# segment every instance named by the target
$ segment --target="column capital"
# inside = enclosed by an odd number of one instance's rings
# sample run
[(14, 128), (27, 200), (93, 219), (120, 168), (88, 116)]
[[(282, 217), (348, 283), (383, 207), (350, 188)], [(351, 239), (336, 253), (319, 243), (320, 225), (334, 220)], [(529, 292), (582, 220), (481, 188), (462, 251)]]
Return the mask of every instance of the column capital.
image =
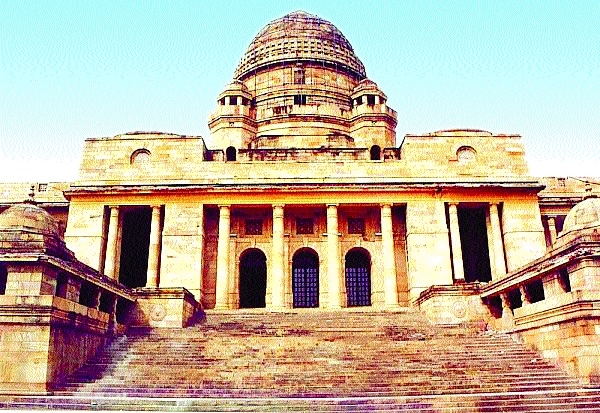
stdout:
[(285, 206), (286, 205), (282, 203), (278, 203), (276, 204), (272, 204), (272, 207), (273, 209), (278, 208), (282, 208), (282, 210)]
[(231, 208), (231, 204), (219, 204), (217, 205), (219, 209), (227, 208), (227, 209)]
[(383, 202), (385, 203), (380, 203), (380, 207), (382, 208), (386, 207), (390, 207), (391, 208), (394, 204), (390, 202)]
[(450, 201), (446, 203), (450, 206), (455, 206), (455, 207), (459, 206), (460, 202), (458, 201)]
[(489, 205), (492, 206), (498, 207), (501, 202), (499, 201), (489, 201)]
[(339, 205), (339, 203), (328, 203), (325, 205), (329, 208), (330, 207), (338, 207)]

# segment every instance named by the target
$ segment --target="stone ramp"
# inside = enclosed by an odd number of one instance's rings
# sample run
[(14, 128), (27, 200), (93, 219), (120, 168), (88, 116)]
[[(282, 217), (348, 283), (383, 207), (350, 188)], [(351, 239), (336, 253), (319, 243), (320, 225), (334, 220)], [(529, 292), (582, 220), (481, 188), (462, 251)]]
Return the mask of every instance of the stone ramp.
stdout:
[(388, 411), (459, 412), (512, 411), (547, 412), (600, 411), (600, 391), (581, 388), (578, 381), (568, 376), (533, 352), (504, 335), (486, 332), (473, 326), (433, 327), (417, 312), (412, 310), (384, 313), (349, 311), (328, 312), (312, 310), (300, 310), (281, 313), (269, 313), (253, 311), (207, 312), (206, 318), (196, 325), (185, 329), (134, 330), (114, 342), (54, 391), (54, 396), (4, 399), (0, 407), (69, 409), (203, 411)]

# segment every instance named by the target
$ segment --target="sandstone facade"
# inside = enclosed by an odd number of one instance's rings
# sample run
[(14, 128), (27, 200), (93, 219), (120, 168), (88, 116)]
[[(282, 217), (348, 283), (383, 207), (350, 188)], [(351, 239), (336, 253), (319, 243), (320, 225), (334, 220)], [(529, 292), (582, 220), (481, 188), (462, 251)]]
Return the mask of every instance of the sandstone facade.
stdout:
[[(123, 287), (122, 296), (139, 302), (130, 319), (138, 325), (166, 326), (185, 325), (198, 307), (219, 309), (264, 308), (275, 311), (293, 308), (324, 308), (364, 307), (367, 311), (419, 306), (434, 322), (449, 323), (479, 320), (516, 331), (516, 324), (502, 325), (494, 319), (502, 317), (502, 305), (513, 313), (506, 294), (530, 279), (546, 288), (557, 287), (538, 272), (522, 279), (520, 273), (552, 252), (570, 208), (586, 196), (583, 180), (555, 178), (539, 179), (529, 175), (521, 136), (464, 129), (405, 136), (399, 145), (395, 133), (397, 113), (387, 106), (387, 97), (369, 77), (347, 39), (329, 21), (298, 11), (270, 23), (254, 38), (235, 72), (233, 80), (217, 98), (217, 110), (209, 117), (210, 145), (201, 137), (155, 132), (132, 132), (110, 137), (86, 139), (78, 180), (71, 183), (35, 183), (36, 201), (55, 218), (58, 234), (77, 260), (104, 281)], [(0, 293), (7, 296), (56, 296), (56, 279), (39, 268), (34, 281), (32, 271), (19, 269), (0, 276)], [(0, 186), (0, 210), (21, 201), (29, 185), (8, 184)], [(573, 270), (572, 283), (597, 264), (583, 265)], [(583, 328), (598, 336), (595, 314)], [(36, 291), (12, 293), (15, 284), (33, 286)], [(594, 366), (574, 372), (589, 378), (597, 374)], [(51, 328), (45, 326), (37, 333), (47, 343)], [(522, 337), (541, 337), (542, 330), (527, 330)], [(0, 264), (10, 270), (9, 256), (2, 256)], [(13, 341), (9, 333), (3, 333), (3, 347)]]

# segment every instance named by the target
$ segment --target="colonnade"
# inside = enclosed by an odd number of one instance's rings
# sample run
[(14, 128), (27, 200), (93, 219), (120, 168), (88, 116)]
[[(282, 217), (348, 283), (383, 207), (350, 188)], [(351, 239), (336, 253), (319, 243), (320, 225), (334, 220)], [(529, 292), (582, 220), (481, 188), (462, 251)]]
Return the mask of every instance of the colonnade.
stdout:
[[(344, 307), (344, 275), (342, 269), (342, 263), (338, 214), (339, 204), (331, 203), (326, 204), (326, 269), (327, 291), (326, 302), (320, 304), (332, 309)], [(284, 217), (286, 204), (273, 204), (272, 209), (272, 218), (271, 263), (269, 270), (269, 279), (270, 299), (266, 306), (272, 309), (282, 309), (291, 304), (286, 301), (286, 278)], [(219, 212), (216, 265), (215, 308), (220, 309), (232, 308), (230, 289), (235, 285), (232, 278), (230, 262), (231, 205), (218, 205)], [(398, 306), (398, 289), (391, 204), (380, 204), (381, 232), (381, 245), (380, 268), (381, 272), (377, 275), (382, 282), (383, 296), (381, 301), (387, 307), (392, 308)], [(491, 202), (486, 210), (486, 225), (491, 274), (493, 280), (501, 279), (507, 272), (502, 233), (497, 203)], [(159, 271), (161, 244), (161, 206), (153, 205), (150, 224), (150, 236), (146, 287), (156, 288), (160, 286)], [(448, 220), (454, 282), (465, 282), (464, 266), (458, 215), (459, 203), (448, 203)], [(110, 206), (104, 267), (104, 273), (114, 279), (118, 279), (118, 272), (117, 268), (119, 235), (119, 206)]]
[[(328, 297), (327, 307), (331, 309), (338, 309), (343, 307), (343, 275), (341, 271), (341, 255), (338, 210), (338, 204), (327, 204), (327, 235), (327, 265)], [(285, 205), (277, 204), (272, 206), (273, 220), (271, 283), (271, 302), (269, 307), (273, 309), (281, 309), (286, 307), (285, 293), (286, 289), (284, 254), (284, 213)], [(230, 258), (229, 247), (231, 205), (219, 205), (219, 226), (217, 254), (216, 299), (215, 308), (220, 309), (230, 308), (228, 288), (233, 284), (230, 279), (229, 262)], [(394, 252), (394, 241), (392, 223), (391, 204), (381, 205), (382, 254), (384, 272), (385, 306), (394, 307), (398, 306), (398, 292)]]
[[(488, 241), (488, 246), (492, 279), (495, 280), (499, 279), (507, 274), (503, 240), (498, 209), (498, 203), (492, 202), (486, 212), (486, 222)], [(458, 217), (458, 209), (459, 203), (448, 203), (449, 232), (452, 256), (452, 261), (454, 272), (454, 281), (459, 283), (465, 281), (462, 249)]]
[[(160, 228), (161, 214), (161, 205), (153, 205), (152, 208), (150, 227), (150, 235), (148, 259), (147, 274), (147, 287), (153, 287), (155, 288), (159, 286), (159, 270), (161, 238)], [(118, 249), (119, 223), (119, 214), (120, 206), (109, 206), (109, 220), (104, 267), (104, 274), (113, 279), (118, 280), (118, 274), (116, 270), (117, 253)]]

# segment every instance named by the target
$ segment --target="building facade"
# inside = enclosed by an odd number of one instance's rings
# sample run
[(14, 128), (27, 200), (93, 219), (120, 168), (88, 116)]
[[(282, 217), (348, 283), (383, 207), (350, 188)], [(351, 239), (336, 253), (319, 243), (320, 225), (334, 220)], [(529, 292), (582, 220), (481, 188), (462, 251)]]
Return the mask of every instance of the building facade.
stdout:
[(131, 287), (186, 287), (208, 308), (265, 307), (269, 308), (370, 306), (381, 308), (409, 305), (429, 285), (495, 279), (542, 254), (546, 247), (537, 194), (543, 186), (528, 175), (520, 136), (497, 134), (476, 130), (454, 130), (406, 136), (399, 147), (395, 141), (396, 112), (386, 105), (386, 96), (370, 78), (347, 40), (329, 21), (298, 11), (268, 24), (253, 40), (235, 72), (233, 81), (217, 99), (217, 110), (210, 116), (211, 148), (200, 137), (138, 132), (86, 141), (79, 179), (65, 192), (70, 204), (66, 235), (67, 245), (87, 264)]
[[(217, 98), (217, 109), (209, 116), (210, 146), (200, 137), (157, 132), (132, 132), (110, 137), (86, 139), (78, 180), (69, 184), (36, 183), (36, 200), (57, 220), (57, 231), (76, 258), (92, 272), (127, 288), (125, 296), (135, 290), (149, 301), (147, 323), (158, 326), (169, 312), (152, 301), (163, 291), (170, 298), (176, 289), (186, 289), (186, 303), (194, 300), (204, 309), (264, 308), (276, 311), (298, 308), (338, 309), (352, 307), (378, 311), (417, 305), (443, 323), (491, 318), (508, 290), (481, 287), (497, 285), (553, 249), (568, 211), (586, 195), (583, 180), (552, 178), (542, 180), (529, 176), (521, 136), (464, 129), (405, 136), (399, 144), (396, 138), (397, 113), (387, 105), (387, 95), (370, 79), (347, 39), (334, 25), (314, 15), (296, 11), (266, 25), (252, 41), (234, 73), (233, 80)], [(27, 185), (3, 185), (3, 208), (16, 203)], [(475, 303), (476, 313), (460, 312), (464, 303)], [(439, 317), (450, 306), (463, 316)], [(515, 308), (508, 303), (504, 315)], [(596, 367), (586, 370), (589, 377)]]

